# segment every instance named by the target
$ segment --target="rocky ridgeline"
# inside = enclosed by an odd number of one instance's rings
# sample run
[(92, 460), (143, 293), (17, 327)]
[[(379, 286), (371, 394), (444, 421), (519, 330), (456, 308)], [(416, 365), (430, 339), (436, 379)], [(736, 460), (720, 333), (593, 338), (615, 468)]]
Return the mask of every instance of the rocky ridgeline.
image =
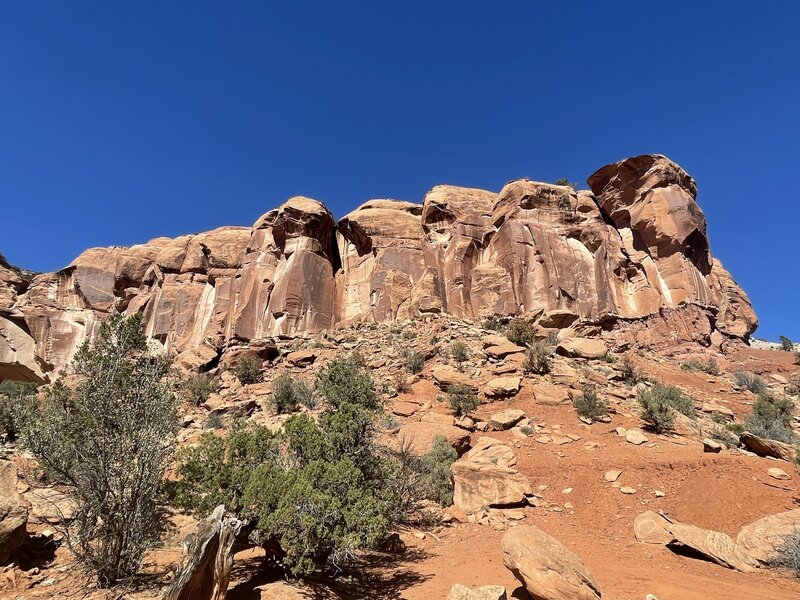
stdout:
[(223, 227), (206, 233), (158, 239), (134, 247), (89, 248), (64, 269), (25, 281), (12, 269), (0, 264), (0, 377), (46, 381), (68, 363), (78, 346), (97, 331), (100, 320), (114, 311), (145, 314), (147, 335), (194, 369), (215, 365), (226, 348), (267, 338), (308, 334), (359, 321), (379, 322), (409, 319), (438, 312), (469, 320), (495, 315), (525, 315), (545, 330), (572, 327), (586, 334), (612, 335), (644, 347), (694, 342), (720, 347), (730, 340), (747, 339), (758, 321), (745, 294), (710, 252), (704, 215), (696, 202), (696, 182), (676, 164), (661, 155), (644, 155), (603, 167), (589, 178), (590, 191), (526, 180), (511, 181), (499, 193), (451, 186), (435, 186), (420, 205), (396, 200), (370, 200), (337, 222), (322, 202), (298, 196), (260, 217), (252, 227)]

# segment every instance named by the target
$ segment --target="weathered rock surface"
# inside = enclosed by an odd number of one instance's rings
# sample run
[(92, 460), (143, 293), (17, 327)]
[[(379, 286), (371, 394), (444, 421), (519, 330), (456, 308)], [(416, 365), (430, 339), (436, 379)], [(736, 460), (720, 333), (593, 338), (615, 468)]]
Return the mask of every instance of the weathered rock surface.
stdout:
[(16, 549), (22, 545), (25, 540), (28, 517), (28, 511), (16, 488), (17, 484), (17, 468), (11, 461), (3, 460), (0, 464), (0, 564), (5, 563)]
[(791, 462), (795, 459), (796, 451), (791, 445), (774, 440), (759, 437), (749, 432), (745, 431), (740, 436), (740, 442), (749, 450), (761, 456), (767, 456), (777, 458)]
[(471, 589), (461, 584), (455, 584), (451, 589), (446, 600), (507, 600), (507, 594), (504, 587), (496, 585), (489, 585)]
[(398, 437), (399, 442), (408, 445), (410, 450), (419, 455), (427, 453), (433, 446), (436, 437), (443, 436), (460, 455), (469, 448), (470, 439), (469, 432), (454, 425), (452, 416), (434, 413), (428, 413), (418, 421), (407, 421), (400, 430)]
[[(589, 177), (590, 192), (526, 180), (511, 181), (499, 193), (451, 186), (433, 187), (421, 205), (392, 200), (370, 200), (336, 223), (327, 208), (315, 200), (297, 196), (259, 218), (252, 227), (224, 227), (195, 235), (156, 239), (132, 247), (90, 248), (61, 270), (26, 281), (6, 264), (0, 265), (0, 376), (43, 381), (66, 365), (84, 340), (96, 334), (100, 322), (114, 311), (144, 314), (147, 334), (167, 351), (181, 353), (204, 347), (218, 354), (228, 347), (271, 336), (308, 334), (343, 323), (405, 319), (428, 313), (448, 313), (458, 318), (476, 319), (493, 315), (526, 315), (541, 329), (601, 325), (634, 344), (656, 346), (684, 341), (708, 344), (713, 334), (746, 339), (758, 323), (746, 295), (710, 253), (704, 216), (695, 200), (696, 184), (679, 166), (661, 155), (645, 155), (610, 164)], [(488, 356), (498, 359), (520, 352), (505, 342), (484, 347)], [(598, 339), (582, 350), (578, 356), (597, 355)], [(197, 356), (186, 355), (192, 369), (207, 368)]]
[(513, 396), (518, 393), (521, 385), (521, 378), (514, 376), (508, 376), (504, 377), (500, 377), (489, 380), (485, 385), (483, 389), (485, 395), (492, 398)]
[(508, 531), (502, 538), (503, 560), (504, 564), (523, 585), (534, 600), (595, 600), (601, 598), (599, 586), (580, 558), (566, 548), (558, 541), (536, 527), (531, 525), (524, 525)]
[(531, 485), (527, 478), (515, 468), (516, 458), (511, 447), (493, 438), (481, 437), (472, 449), (461, 459), (455, 462), (451, 468), (454, 478), (454, 506), (468, 514), (486, 507), (518, 504), (525, 502), (525, 495), (531, 491)]
[(800, 509), (792, 510), (768, 516), (746, 525), (741, 528), (736, 538), (736, 544), (739, 549), (763, 566), (767, 566), (774, 557), (778, 548), (784, 543), (786, 536), (800, 530)]

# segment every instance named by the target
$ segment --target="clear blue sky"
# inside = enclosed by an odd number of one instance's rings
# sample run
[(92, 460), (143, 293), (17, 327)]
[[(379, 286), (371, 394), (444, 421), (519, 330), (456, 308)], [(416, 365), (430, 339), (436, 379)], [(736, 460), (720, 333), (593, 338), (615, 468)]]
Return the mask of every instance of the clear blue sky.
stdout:
[(781, 332), (800, 341), (800, 268), (798, 174), (800, 162), (800, 2), (414, 2), (71, 2), (26, 0), (0, 3), (0, 248), (14, 264), (42, 271), (63, 267), (85, 247), (129, 244), (231, 224), (247, 225), (291, 195), (304, 194), (325, 201), (338, 218), (368, 198), (387, 197), (419, 201), (434, 184), (447, 183), (498, 190), (507, 180), (523, 176), (550, 182), (562, 176), (583, 183), (595, 169), (626, 156), (655, 152), (674, 158), (699, 181), (699, 201), (708, 218), (712, 248), (751, 297), (763, 324), (756, 335), (775, 339)]

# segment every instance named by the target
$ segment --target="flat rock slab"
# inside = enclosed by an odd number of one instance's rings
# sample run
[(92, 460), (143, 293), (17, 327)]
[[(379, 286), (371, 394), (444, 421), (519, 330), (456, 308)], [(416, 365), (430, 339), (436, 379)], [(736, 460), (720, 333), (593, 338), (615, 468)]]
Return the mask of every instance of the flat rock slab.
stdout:
[(488, 422), (495, 431), (500, 431), (509, 429), (525, 418), (525, 414), (522, 410), (510, 408), (497, 412), (490, 417)]
[(580, 358), (591, 359), (598, 358), (607, 352), (605, 344), (602, 340), (591, 338), (567, 338), (559, 342), (556, 348), (557, 353), (568, 356)]
[(483, 389), (485, 395), (489, 397), (507, 397), (516, 395), (519, 391), (521, 384), (521, 378), (517, 376), (506, 376), (492, 379), (487, 382)]

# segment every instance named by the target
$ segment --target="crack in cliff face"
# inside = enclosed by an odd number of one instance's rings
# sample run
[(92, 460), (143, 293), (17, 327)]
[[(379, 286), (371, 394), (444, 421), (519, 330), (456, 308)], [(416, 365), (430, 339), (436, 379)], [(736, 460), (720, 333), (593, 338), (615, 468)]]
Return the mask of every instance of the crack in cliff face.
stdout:
[(328, 209), (316, 200), (297, 196), (265, 214), (250, 228), (226, 228), (174, 239), (160, 238), (132, 248), (90, 249), (60, 273), (40, 275), (28, 286), (0, 285), (0, 310), (5, 289), (12, 289), (9, 304), (28, 324), (27, 333), (59, 365), (94, 327), (77, 323), (89, 313), (99, 318), (117, 309), (144, 313), (151, 335), (174, 344), (178, 352), (190, 351), (200, 343), (220, 350), (227, 344), (265, 336), (305, 334), (352, 321), (407, 319), (421, 314), (447, 312), (458, 318), (474, 319), (497, 315), (542, 314), (552, 310), (571, 312), (577, 322), (605, 322), (609, 319), (640, 319), (689, 302), (706, 303), (715, 297), (714, 327), (745, 339), (758, 323), (746, 296), (721, 267), (714, 267), (708, 248), (705, 219), (695, 201), (696, 185), (685, 171), (661, 155), (648, 155), (605, 166), (588, 179), (592, 192), (526, 180), (511, 181), (499, 192), (436, 185), (420, 204), (389, 200), (371, 200), (336, 222)]

